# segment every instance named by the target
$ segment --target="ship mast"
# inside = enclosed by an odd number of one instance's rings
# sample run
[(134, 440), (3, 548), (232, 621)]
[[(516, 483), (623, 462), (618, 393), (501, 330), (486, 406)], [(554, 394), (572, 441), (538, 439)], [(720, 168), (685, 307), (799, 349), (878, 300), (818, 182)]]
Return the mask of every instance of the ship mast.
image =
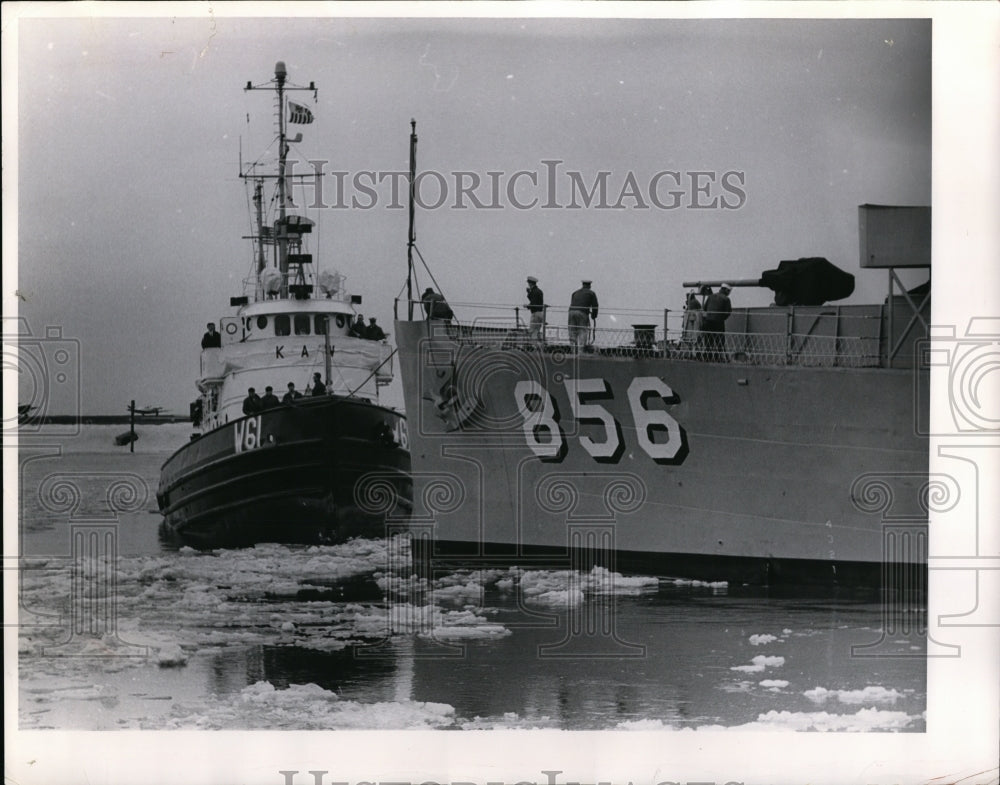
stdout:
[(259, 178), (255, 184), (253, 201), (255, 206), (256, 218), (258, 259), (257, 270), (258, 278), (264, 270), (266, 266), (266, 261), (263, 238), (263, 223), (262, 200), (263, 183)]
[(412, 286), (414, 274), (413, 251), (415, 244), (415, 178), (417, 137), (415, 129), (416, 123), (415, 119), (411, 119), (410, 156), (409, 183), (409, 221), (407, 254), (408, 260), (407, 292), (408, 310), (408, 320), (413, 320), (414, 303)]
[[(315, 98), (317, 90), (313, 81), (306, 87), (286, 85), (287, 71), (284, 61), (278, 61), (275, 65), (273, 81), (258, 87), (247, 81), (244, 91), (257, 90), (270, 90), (276, 93), (277, 107), (278, 147), (278, 217), (275, 223), (274, 242), (277, 248), (279, 272), (281, 276), (280, 291), (279, 295), (283, 300), (289, 296), (289, 235), (287, 223), (286, 202), (287, 198), (286, 165), (288, 150), (288, 142), (286, 130), (285, 92), (301, 90), (313, 92)], [(262, 249), (258, 258), (258, 277), (265, 267)], [(261, 226), (260, 213), (260, 203), (258, 202), (258, 225)], [(291, 141), (301, 141), (301, 134)]]
[(279, 145), (278, 174), (278, 195), (279, 209), (277, 241), (278, 249), (278, 265), (281, 276), (280, 297), (284, 300), (288, 295), (288, 259), (286, 219), (286, 184), (285, 180), (287, 148), (286, 143), (284, 108), (284, 85), (287, 74), (285, 65), (283, 61), (278, 61), (275, 66), (275, 76), (277, 100), (277, 114)]

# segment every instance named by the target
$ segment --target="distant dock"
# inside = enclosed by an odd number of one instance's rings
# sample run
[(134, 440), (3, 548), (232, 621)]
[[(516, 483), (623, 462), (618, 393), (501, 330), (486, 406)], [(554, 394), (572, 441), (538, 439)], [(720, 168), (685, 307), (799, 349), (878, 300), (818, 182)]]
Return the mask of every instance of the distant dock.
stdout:
[[(102, 425), (121, 424), (128, 425), (130, 421), (130, 415), (126, 413), (121, 415), (53, 415), (29, 416), (20, 418), (19, 424), (44, 425)], [(189, 416), (164, 414), (156, 415), (136, 415), (135, 420), (136, 425), (153, 425), (183, 423), (191, 421)]]

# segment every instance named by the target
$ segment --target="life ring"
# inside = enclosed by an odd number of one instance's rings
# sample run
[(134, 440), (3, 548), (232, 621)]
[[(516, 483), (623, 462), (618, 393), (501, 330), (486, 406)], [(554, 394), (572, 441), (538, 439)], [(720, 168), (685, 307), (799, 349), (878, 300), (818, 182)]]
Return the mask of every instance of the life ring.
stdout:
[(228, 335), (235, 335), (237, 331), (237, 324), (234, 322), (230, 322), (225, 325), (225, 329)]

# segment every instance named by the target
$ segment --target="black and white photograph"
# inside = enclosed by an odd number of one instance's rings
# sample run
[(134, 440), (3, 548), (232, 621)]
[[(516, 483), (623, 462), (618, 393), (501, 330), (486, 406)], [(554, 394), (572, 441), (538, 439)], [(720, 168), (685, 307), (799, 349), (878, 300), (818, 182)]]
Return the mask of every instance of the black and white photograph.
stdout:
[(997, 228), (1000, 16), (994, 4), (673, 4), (8, 4), (3, 7), (5, 776), (18, 783), (87, 782), (404, 783), (998, 783), (1000, 511), (994, 485), (1000, 441), (1000, 232)]

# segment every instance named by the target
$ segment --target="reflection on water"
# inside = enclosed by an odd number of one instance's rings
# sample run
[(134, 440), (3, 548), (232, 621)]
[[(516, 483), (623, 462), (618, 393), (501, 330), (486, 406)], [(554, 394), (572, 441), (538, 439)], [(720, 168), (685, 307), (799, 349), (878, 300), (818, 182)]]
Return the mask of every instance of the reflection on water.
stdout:
[[(559, 571), (498, 570), (439, 574), (431, 584), (392, 571), (392, 543), (365, 540), (327, 548), (269, 546), (205, 553), (164, 548), (156, 536), (160, 518), (150, 511), (161, 455), (43, 454), (22, 464), (22, 551), (20, 669), (22, 727), (82, 728), (419, 728), (555, 727), (560, 728), (758, 727), (923, 731), (926, 613), (907, 605), (904, 620), (883, 636), (884, 604), (877, 594), (813, 596)], [(113, 594), (101, 608), (112, 614), (117, 636), (76, 637), (67, 648), (73, 594), (106, 576), (113, 562)], [(114, 527), (117, 554), (88, 554), (89, 562), (71, 558), (71, 529), (100, 524)], [(856, 656), (877, 641), (880, 657)]]

